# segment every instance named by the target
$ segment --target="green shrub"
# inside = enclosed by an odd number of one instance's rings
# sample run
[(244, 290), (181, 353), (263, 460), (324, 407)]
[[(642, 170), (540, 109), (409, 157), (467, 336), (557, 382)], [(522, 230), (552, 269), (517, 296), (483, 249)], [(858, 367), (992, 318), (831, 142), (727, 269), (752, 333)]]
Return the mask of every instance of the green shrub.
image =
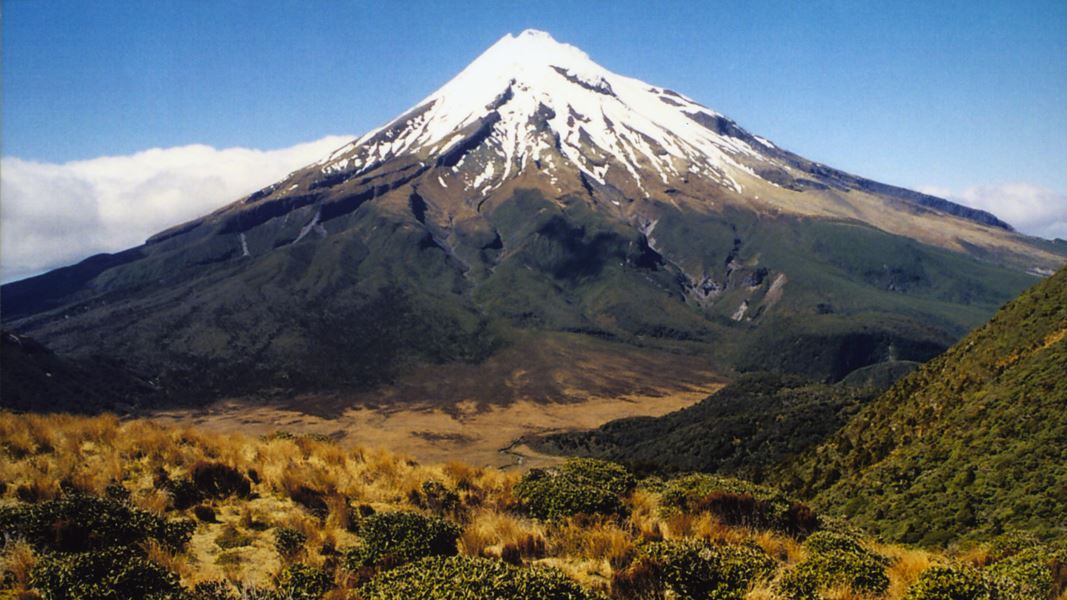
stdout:
[(716, 600), (741, 600), (753, 583), (772, 574), (776, 566), (776, 562), (758, 547), (732, 545), (710, 546), (701, 542), (685, 540), (683, 541), (655, 542), (642, 548), (641, 553), (649, 566), (649, 570), (660, 573), (664, 582), (676, 595), (679, 600), (701, 599)]
[(998, 562), (1028, 549), (1041, 546), (1041, 542), (1034, 533), (1023, 531), (1009, 531), (998, 536), (989, 543), (988, 554), (988, 559), (992, 562)]
[(354, 571), (362, 567), (393, 566), (436, 555), (449, 556), (457, 553), (456, 543), (461, 531), (458, 526), (437, 517), (429, 517), (413, 512), (389, 512), (371, 515), (364, 520), (358, 532), (362, 544), (347, 551), (345, 557), (345, 566)]
[(620, 497), (632, 491), (636, 484), (635, 478), (622, 466), (598, 459), (572, 458), (559, 467), (545, 470), (530, 469), (515, 488), (515, 493), (529, 514), (542, 519), (554, 519), (579, 514), (621, 514), (626, 511)]
[(239, 600), (240, 597), (237, 591), (225, 580), (198, 582), (189, 594), (189, 600)]
[(282, 557), (288, 558), (292, 558), (302, 550), (307, 538), (305, 534), (295, 529), (284, 527), (279, 527), (274, 531), (275, 541), (275, 548)]
[(184, 520), (168, 520), (135, 508), (123, 501), (84, 495), (69, 495), (59, 499), (37, 504), (0, 508), (0, 531), (11, 532), (25, 539), (39, 549), (63, 552), (83, 552), (111, 547), (135, 544), (153, 538), (170, 549), (180, 549), (189, 541), (195, 528), (195, 522)]
[(331, 576), (322, 569), (317, 568), (302, 564), (296, 564), (288, 567), (277, 577), (275, 595), (286, 600), (319, 600), (332, 586)]
[(526, 511), (532, 516), (543, 519), (555, 519), (578, 514), (621, 514), (626, 510), (618, 496), (608, 491), (585, 484), (572, 481), (560, 475), (531, 469), (514, 488), (515, 493), (522, 503)]
[(662, 503), (667, 512), (678, 510), (693, 513), (709, 511), (726, 524), (759, 528), (771, 528), (797, 535), (805, 535), (819, 528), (820, 520), (807, 506), (792, 500), (776, 489), (751, 483), (746, 481), (709, 474), (692, 474), (670, 480), (663, 486)]
[(637, 480), (626, 468), (619, 464), (604, 460), (589, 458), (570, 458), (558, 468), (561, 474), (575, 481), (582, 481), (620, 496), (630, 493), (636, 486)]
[(1047, 600), (1063, 590), (1057, 589), (1056, 574), (1062, 572), (1067, 574), (1067, 551), (1055, 551), (1042, 545), (1024, 549), (992, 565), (985, 571), (1003, 597), (1009, 597), (1013, 600)]
[(960, 567), (935, 566), (925, 570), (910, 588), (904, 600), (996, 600), (997, 598), (993, 587), (987, 578), (976, 570)]
[(164, 491), (171, 497), (171, 501), (174, 508), (180, 510), (185, 510), (201, 502), (204, 498), (202, 492), (191, 479), (184, 478), (182, 479), (166, 479), (161, 482), (158, 487)]
[(810, 536), (804, 544), (809, 553), (808, 558), (786, 573), (779, 582), (779, 591), (788, 597), (797, 600), (817, 599), (819, 590), (837, 586), (846, 587), (857, 593), (883, 594), (887, 589), (890, 581), (884, 572), (889, 560), (868, 550), (854, 538), (843, 534), (826, 531), (821, 531)]
[(366, 600), (394, 600), (402, 598), (432, 598), (436, 600), (466, 600), (474, 598), (490, 598), (504, 600), (592, 600), (602, 597), (581, 587), (556, 569), (517, 567), (497, 560), (460, 556), (446, 557), (434, 556), (379, 574), (360, 589), (360, 597)]
[(113, 547), (102, 550), (64, 554), (45, 554), (31, 572), (30, 585), (45, 598), (52, 600), (76, 599), (83, 600), (132, 598), (179, 599), (183, 592), (177, 575), (148, 560), (139, 552), (128, 547)]

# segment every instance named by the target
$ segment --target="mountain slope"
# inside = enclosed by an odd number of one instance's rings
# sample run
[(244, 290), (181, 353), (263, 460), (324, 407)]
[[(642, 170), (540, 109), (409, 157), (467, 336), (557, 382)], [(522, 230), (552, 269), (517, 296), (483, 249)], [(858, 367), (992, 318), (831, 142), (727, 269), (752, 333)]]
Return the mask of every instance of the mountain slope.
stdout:
[(819, 443), (839, 429), (875, 394), (875, 390), (816, 383), (798, 376), (751, 374), (742, 377), (693, 406), (659, 417), (638, 417), (613, 421), (593, 430), (552, 434), (536, 440), (531, 444), (539, 450), (561, 455), (587, 456), (608, 459), (660, 472), (700, 471), (736, 475), (761, 483), (768, 472)]
[(936, 545), (964, 535), (986, 536), (1014, 527), (1059, 536), (1067, 535), (1067, 460), (1067, 270), (1061, 270), (1004, 307), (985, 325), (899, 383), (860, 412), (851, 422), (791, 471), (792, 485), (817, 493), (820, 505), (835, 508), (890, 539)]
[(612, 73), (544, 33), (529, 31), (502, 39), (445, 86), (393, 121), (301, 170), (210, 215), (159, 233), (141, 246), (0, 287), (4, 326), (33, 336), (65, 356), (103, 355), (119, 359), (185, 401), (226, 396), (361, 388), (405, 378), (413, 364), (477, 363), (508, 344), (521, 344), (539, 332), (572, 332), (613, 343), (620, 353), (639, 346), (667, 366), (680, 353), (698, 357), (716, 371), (773, 369), (836, 380), (857, 368), (889, 360), (927, 360), (1067, 257), (1067, 248), (1018, 234), (993, 216), (926, 195), (859, 178), (791, 154), (681, 94)]

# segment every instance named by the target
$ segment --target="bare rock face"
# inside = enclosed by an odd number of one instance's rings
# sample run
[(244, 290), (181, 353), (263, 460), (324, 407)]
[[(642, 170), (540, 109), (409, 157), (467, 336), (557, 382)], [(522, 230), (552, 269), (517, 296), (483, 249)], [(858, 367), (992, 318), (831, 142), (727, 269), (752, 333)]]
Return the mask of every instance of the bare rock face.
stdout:
[[(138, 247), (2, 287), (3, 325), (37, 336), (64, 357), (107, 356), (158, 376), (161, 387), (189, 398), (367, 387), (403, 378), (412, 364), (482, 361), (502, 347), (544, 332), (578, 332), (613, 344), (700, 355), (719, 371), (758, 364), (830, 378), (841, 376), (842, 365), (863, 367), (895, 348), (917, 349), (898, 360), (920, 360), (945, 347), (1034, 280), (1026, 271), (1047, 272), (1063, 263), (1067, 250), (1061, 245), (1021, 236), (993, 216), (922, 194), (862, 179), (792, 154), (682, 94), (610, 72), (542, 31), (503, 37), (448, 83), (394, 120), (269, 186), (199, 219), (159, 233)], [(829, 340), (812, 356), (796, 347), (813, 336)], [(879, 340), (860, 354), (847, 347), (847, 339)]]

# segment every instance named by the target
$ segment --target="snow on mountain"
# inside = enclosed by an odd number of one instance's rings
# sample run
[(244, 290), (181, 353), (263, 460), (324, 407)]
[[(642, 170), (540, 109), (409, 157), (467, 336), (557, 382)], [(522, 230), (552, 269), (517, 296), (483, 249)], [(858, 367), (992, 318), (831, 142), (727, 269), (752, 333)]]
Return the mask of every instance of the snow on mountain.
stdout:
[(649, 176), (666, 186), (671, 179), (696, 172), (740, 193), (743, 188), (733, 175), (739, 171), (752, 172), (741, 160), (770, 160), (739, 137), (724, 136), (707, 125), (724, 117), (680, 94), (607, 71), (574, 46), (560, 43), (544, 32), (528, 29), (517, 36), (505, 35), (452, 80), (392, 122), (335, 151), (320, 163), (323, 174), (366, 172), (385, 161), (406, 154), (425, 157), (446, 156), (479, 134), (497, 156), (499, 165), (485, 164), (465, 185), (484, 193), (533, 163), (552, 177), (560, 157), (602, 185), (610, 168), (623, 169), (642, 191)]

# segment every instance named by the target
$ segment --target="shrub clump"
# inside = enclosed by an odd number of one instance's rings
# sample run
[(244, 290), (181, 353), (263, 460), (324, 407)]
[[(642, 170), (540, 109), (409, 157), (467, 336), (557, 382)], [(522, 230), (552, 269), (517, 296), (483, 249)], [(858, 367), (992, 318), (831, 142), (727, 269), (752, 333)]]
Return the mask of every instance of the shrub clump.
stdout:
[(554, 519), (579, 514), (622, 514), (626, 511), (620, 497), (632, 491), (636, 484), (636, 479), (623, 466), (603, 460), (583, 458), (571, 458), (559, 467), (550, 469), (530, 469), (515, 488), (515, 493), (527, 511), (534, 517), (545, 519)]
[(890, 561), (869, 550), (852, 537), (838, 533), (822, 531), (811, 535), (804, 544), (809, 553), (808, 558), (786, 573), (779, 582), (779, 590), (788, 597), (796, 600), (819, 599), (819, 590), (837, 586), (846, 587), (856, 593), (883, 594), (887, 589), (890, 582), (884, 571)]
[(371, 515), (364, 520), (359, 529), (361, 544), (345, 552), (345, 564), (351, 570), (356, 571), (363, 567), (394, 566), (431, 556), (451, 556), (458, 552), (456, 543), (462, 531), (457, 525), (436, 517), (429, 517), (413, 512), (399, 511)]
[(761, 579), (769, 577), (775, 570), (776, 562), (759, 547), (736, 545), (711, 546), (700, 541), (684, 540), (651, 543), (642, 548), (637, 568), (656, 575), (681, 600), (741, 600), (752, 584)]
[(792, 500), (776, 489), (736, 479), (707, 474), (692, 474), (667, 481), (662, 492), (662, 503), (666, 509), (693, 513), (707, 511), (715, 515), (723, 522), (730, 525), (774, 529), (797, 535), (806, 535), (820, 528), (820, 521), (816, 514), (805, 505)]
[(243, 498), (249, 496), (251, 489), (250, 481), (238, 470), (222, 463), (208, 462), (201, 461), (195, 464), (190, 471), (190, 477), (194, 485), (204, 497), (220, 499), (235, 495)]
[(226, 580), (215, 580), (213, 581), (204, 581), (196, 584), (188, 595), (189, 600), (240, 600), (238, 593)]
[(123, 501), (107, 498), (76, 494), (37, 504), (0, 508), (0, 531), (10, 532), (25, 539), (39, 550), (63, 552), (82, 552), (135, 544), (152, 538), (172, 550), (181, 549), (190, 539), (196, 523), (186, 520), (168, 520), (135, 508)]
[(996, 596), (990, 581), (983, 574), (976, 570), (962, 567), (936, 566), (924, 570), (914, 584), (910, 588), (904, 600), (995, 600)]
[(279, 598), (283, 598), (287, 600), (319, 600), (332, 586), (332, 581), (330, 575), (322, 569), (313, 567), (303, 564), (296, 564), (290, 566), (280, 573), (276, 580), (275, 595)]
[(525, 600), (595, 600), (603, 597), (583, 588), (556, 569), (517, 567), (497, 560), (460, 556), (445, 557), (434, 556), (377, 575), (360, 589), (360, 597), (366, 600), (392, 600), (398, 598), (433, 598), (437, 600), (466, 600), (472, 598), (521, 598)]
[(298, 530), (286, 527), (278, 527), (274, 533), (276, 550), (281, 556), (288, 559), (297, 555), (303, 548), (307, 540), (306, 534)]
[(1022, 550), (990, 566), (986, 571), (994, 585), (1003, 597), (1009, 597), (1015, 600), (1046, 600), (1059, 595), (1067, 583), (1067, 550), (1056, 550), (1043, 546), (1034, 546)]
[(66, 598), (177, 598), (183, 592), (177, 575), (150, 561), (134, 549), (127, 547), (114, 547), (102, 550), (64, 554), (57, 553), (44, 555), (31, 572), (30, 585), (45, 598), (61, 599)]

